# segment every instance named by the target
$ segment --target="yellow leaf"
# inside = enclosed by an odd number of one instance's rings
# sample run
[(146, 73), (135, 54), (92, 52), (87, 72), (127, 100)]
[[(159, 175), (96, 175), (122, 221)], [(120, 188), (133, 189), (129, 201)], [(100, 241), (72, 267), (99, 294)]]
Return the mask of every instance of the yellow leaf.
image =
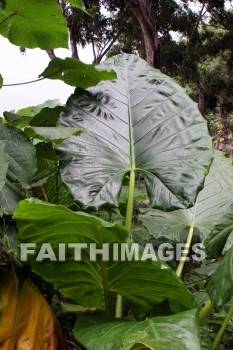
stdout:
[(0, 350), (64, 350), (66, 349), (61, 330), (59, 324), (48, 303), (32, 282), (27, 279), (23, 284), (19, 293), (16, 288), (13, 274), (10, 267), (1, 267), (0, 270)]

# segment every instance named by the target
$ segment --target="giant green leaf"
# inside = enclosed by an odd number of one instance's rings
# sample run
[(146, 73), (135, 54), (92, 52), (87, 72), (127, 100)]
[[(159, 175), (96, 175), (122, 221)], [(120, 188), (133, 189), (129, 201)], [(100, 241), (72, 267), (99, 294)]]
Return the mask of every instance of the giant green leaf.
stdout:
[(33, 176), (36, 170), (36, 152), (34, 147), (30, 141), (21, 130), (9, 125), (0, 123), (0, 141), (4, 144), (7, 155), (8, 155), (9, 161), (8, 173), (12, 179), (17, 179), (21, 184), (24, 188), (29, 188)]
[(82, 88), (86, 88), (98, 84), (102, 80), (110, 80), (116, 78), (116, 73), (112, 70), (108, 71), (107, 67), (101, 70), (96, 68), (93, 64), (86, 64), (78, 60), (71, 58), (65, 58), (64, 60), (57, 57), (50, 61), (48, 67), (39, 75), (45, 78), (54, 79), (58, 79), (63, 81), (67, 84), (73, 86)]
[(210, 281), (207, 286), (207, 291), (212, 301), (214, 307), (218, 308), (223, 305), (231, 299), (233, 295), (233, 245), (227, 252), (223, 259), (214, 273), (211, 277)]
[(63, 294), (76, 301), (81, 305), (102, 310), (104, 306), (104, 294), (106, 306), (109, 294), (121, 294), (136, 317), (142, 317), (153, 312), (175, 313), (192, 308), (193, 302), (193, 296), (186, 290), (185, 286), (172, 270), (163, 262), (149, 260), (113, 261), (112, 252), (106, 262), (100, 255), (97, 261), (90, 261), (89, 243), (97, 243), (99, 249), (104, 248), (103, 243), (122, 243), (127, 241), (129, 234), (127, 230), (118, 223), (112, 224), (81, 212), (75, 213), (64, 207), (46, 204), (32, 199), (20, 202), (19, 208), (14, 215), (19, 229), (19, 234), (18, 238), (21, 243), (37, 243), (38, 250), (43, 243), (50, 243), (56, 252), (59, 243), (87, 243), (87, 247), (82, 255), (81, 262), (74, 261), (72, 250), (67, 251), (65, 263), (47, 260), (38, 263), (35, 256), (30, 256), (28, 261), (36, 273), (40, 275), (46, 280), (53, 283), (56, 289), (60, 290)]
[(0, 165), (1, 163), (0, 172), (0, 192), (6, 181), (6, 176), (9, 164), (9, 159), (7, 154), (5, 150), (5, 146), (3, 142), (1, 140), (0, 143)]
[(29, 48), (34, 48), (38, 47), (45, 50), (62, 47), (67, 48), (68, 46), (68, 39), (67, 24), (63, 16), (60, 8), (57, 2), (54, 0), (7, 0), (6, 5), (3, 12), (0, 9), (0, 34), (8, 39), (12, 44)]
[(157, 350), (201, 350), (199, 331), (199, 324), (196, 310), (191, 311), (183, 312), (172, 316), (162, 317), (155, 317), (140, 322), (121, 320), (109, 320), (99, 317), (78, 317), (74, 330), (74, 334), (77, 340), (88, 350), (133, 350), (144, 350), (148, 349)]
[(159, 210), (149, 210), (146, 214), (141, 216), (144, 225), (146, 226), (150, 233), (158, 239), (163, 238), (179, 241), (185, 240), (187, 235), (187, 229), (192, 226), (201, 233), (202, 237), (206, 238), (225, 213), (227, 209), (233, 202), (233, 167), (230, 159), (225, 158), (221, 152), (216, 151), (215, 156), (208, 175), (206, 177), (204, 189), (199, 194), (193, 208), (181, 210), (177, 210), (169, 213), (165, 213)]
[(61, 114), (60, 121), (62, 125), (85, 128), (91, 131), (92, 135), (82, 135), (79, 140), (71, 138), (65, 142), (59, 147), (62, 177), (74, 197), (81, 205), (99, 207), (106, 204), (117, 206), (119, 194), (125, 173), (134, 170), (138, 171), (144, 178), (152, 206), (169, 210), (192, 205), (195, 200), (197, 193), (201, 188), (212, 157), (211, 140), (207, 132), (206, 123), (198, 111), (196, 105), (173, 80), (151, 67), (143, 60), (133, 55), (123, 54), (110, 59), (101, 65), (101, 69), (114, 69), (118, 76), (117, 80), (101, 82), (97, 87), (91, 88), (87, 91), (79, 90), (68, 100), (65, 112)]

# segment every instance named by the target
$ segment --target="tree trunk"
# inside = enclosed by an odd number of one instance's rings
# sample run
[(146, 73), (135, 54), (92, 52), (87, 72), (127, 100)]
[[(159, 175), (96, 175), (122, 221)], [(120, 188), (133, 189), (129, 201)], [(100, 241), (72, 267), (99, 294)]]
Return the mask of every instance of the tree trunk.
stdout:
[(157, 10), (152, 7), (152, 0), (127, 0), (133, 10), (138, 21), (141, 27), (144, 39), (146, 54), (147, 62), (152, 66), (156, 68), (160, 68), (160, 57), (158, 35), (155, 17), (153, 15), (153, 11)]
[(200, 82), (198, 82), (197, 85), (198, 101), (198, 105), (199, 109), (203, 116), (205, 116), (206, 109), (205, 106), (205, 89), (202, 83)]

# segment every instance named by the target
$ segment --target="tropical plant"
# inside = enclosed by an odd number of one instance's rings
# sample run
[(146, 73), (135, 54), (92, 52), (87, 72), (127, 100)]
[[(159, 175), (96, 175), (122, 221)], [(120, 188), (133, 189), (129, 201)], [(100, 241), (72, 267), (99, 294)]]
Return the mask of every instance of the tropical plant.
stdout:
[[(57, 320), (41, 294), (45, 294), (55, 310), (77, 312), (77, 319), (72, 315), (72, 325), (65, 328), (71, 347), (73, 343), (69, 328), (73, 328), (73, 335), (87, 350), (120, 349), (210, 349), (206, 320), (213, 309), (217, 312), (232, 301), (232, 164), (217, 152), (213, 158), (212, 147), (206, 124), (195, 104), (175, 82), (134, 55), (123, 54), (113, 57), (96, 68), (71, 59), (61, 60), (55, 57), (41, 75), (45, 78), (58, 79), (77, 87), (64, 107), (53, 101), (48, 101), (45, 105), (29, 108), (16, 112), (5, 112), (0, 127), (0, 203), (1, 207), (0, 238), (0, 296), (0, 347), (10, 350), (14, 347), (43, 350), (49, 339), (53, 338), (52, 349), (65, 349)], [(0, 19), (0, 33), (17, 45), (47, 49), (64, 45), (64, 22), (57, 2), (50, 0), (44, 8), (40, 0), (18, 2), (0, 1), (3, 10)], [(198, 265), (193, 261), (177, 263), (175, 259), (169, 265), (162, 261), (149, 243), (156, 241), (185, 242), (189, 248), (193, 239), (203, 242), (209, 258), (219, 259), (209, 268), (210, 261)], [(232, 306), (228, 306), (221, 326), (211, 348), (216, 348), (232, 316)], [(139, 241), (138, 259), (117, 259), (115, 250), (123, 245), (130, 256)], [(43, 36), (51, 16), (54, 17), (54, 43), (50, 35), (43, 41)], [(26, 259), (22, 248), (25, 243), (36, 251)], [(89, 248), (94, 242), (99, 250), (97, 260), (93, 259), (93, 252)], [(33, 29), (28, 23), (38, 17), (38, 13), (44, 14)], [(209, 276), (208, 281), (201, 279), (204, 290), (199, 289), (199, 275)], [(82, 254), (74, 248), (76, 243), (83, 244)], [(82, 1), (71, 1), (70, 3), (82, 9)], [(25, 311), (30, 305), (32, 311), (26, 315)], [(32, 281), (44, 292), (39, 293)], [(145, 188), (141, 191), (136, 192), (137, 186)], [(24, 22), (23, 12), (28, 16)], [(199, 319), (205, 324), (200, 327)], [(104, 251), (108, 244), (110, 251)]]

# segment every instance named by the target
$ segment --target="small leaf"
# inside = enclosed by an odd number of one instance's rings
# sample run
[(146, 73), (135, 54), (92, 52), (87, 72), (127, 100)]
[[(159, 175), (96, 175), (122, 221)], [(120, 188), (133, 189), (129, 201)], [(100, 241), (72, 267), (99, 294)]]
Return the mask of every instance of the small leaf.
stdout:
[(77, 128), (58, 126), (60, 127), (28, 127), (24, 130), (26, 135), (31, 138), (35, 138), (40, 139), (44, 141), (51, 141), (57, 144), (61, 143), (63, 141), (72, 136), (78, 136), (82, 134), (83, 132), (87, 132), (89, 131), (83, 129), (81, 130)]
[[(31, 106), (18, 110), (17, 113), (18, 114), (23, 116), (34, 117), (43, 111), (45, 114), (47, 110), (42, 111), (44, 110), (42, 109), (48, 108), (52, 109), (56, 107), (61, 105), (61, 104), (60, 100), (56, 99), (54, 100), (48, 100), (41, 104), (35, 106)], [(39, 125), (31, 125), (34, 126), (41, 126)], [(50, 125), (53, 126), (55, 125)]]
[(144, 350), (148, 349), (155, 350), (201, 350), (199, 334), (199, 324), (196, 309), (171, 316), (163, 317), (156, 317), (139, 322), (122, 320), (109, 320), (99, 317), (78, 316), (74, 331), (75, 338), (88, 350), (101, 350), (105, 349), (118, 350), (124, 350), (139, 349)]
[(32, 119), (32, 117), (26, 116), (24, 116), (10, 112), (5, 111), (3, 114), (5, 119), (7, 122), (7, 123), (19, 128), (23, 128), (27, 126)]
[(96, 67), (92, 65), (84, 63), (75, 59), (71, 58), (65, 58), (64, 60), (59, 58), (55, 58), (50, 61), (48, 66), (40, 76), (51, 79), (58, 79), (64, 81), (66, 84), (77, 87), (80, 87), (84, 89), (91, 86), (95, 86), (97, 84), (102, 80), (111, 80), (116, 78), (116, 74), (112, 69), (111, 71), (96, 69)]
[(23, 0), (25, 1), (17, 0), (7, 0), (5, 9), (0, 14), (0, 34), (8, 39), (12, 44), (29, 48), (34, 48), (38, 47), (44, 50), (62, 47), (67, 49), (68, 45), (68, 41), (67, 24), (63, 16), (60, 8), (56, 1), (52, 0), (40, 1), (42, 0)]
[(70, 1), (66, 1), (69, 3), (82, 11), (87, 13), (87, 10), (86, 12), (85, 7), (82, 0), (68, 0)]
[(212, 276), (207, 286), (207, 291), (212, 301), (213, 305), (217, 309), (226, 303), (232, 298), (233, 294), (233, 245), (228, 251), (220, 263), (218, 267)]
[(30, 126), (35, 126), (40, 127), (38, 126), (49, 127), (56, 126), (61, 112), (62, 112), (64, 108), (61, 106), (57, 106), (53, 108), (51, 108), (47, 107), (43, 108), (40, 112), (33, 117), (34, 118), (29, 122)]

